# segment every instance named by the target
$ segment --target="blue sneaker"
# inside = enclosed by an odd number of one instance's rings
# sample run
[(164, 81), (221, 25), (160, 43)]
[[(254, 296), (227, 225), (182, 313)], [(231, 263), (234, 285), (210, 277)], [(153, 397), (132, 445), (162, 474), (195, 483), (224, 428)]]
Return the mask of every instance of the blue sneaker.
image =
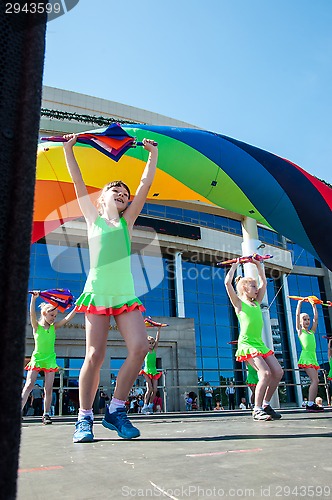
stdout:
[(94, 438), (94, 435), (92, 431), (93, 427), (93, 420), (88, 416), (87, 416), (82, 419), (78, 420), (75, 425), (76, 429), (73, 436), (73, 442), (75, 443), (88, 442), (92, 442)]
[(127, 416), (126, 409), (124, 408), (117, 408), (116, 412), (109, 413), (108, 408), (106, 406), (104, 419), (102, 421), (102, 425), (107, 428), (111, 430), (115, 430), (121, 438), (129, 440), (129, 439), (136, 438), (140, 436), (140, 431), (132, 425)]

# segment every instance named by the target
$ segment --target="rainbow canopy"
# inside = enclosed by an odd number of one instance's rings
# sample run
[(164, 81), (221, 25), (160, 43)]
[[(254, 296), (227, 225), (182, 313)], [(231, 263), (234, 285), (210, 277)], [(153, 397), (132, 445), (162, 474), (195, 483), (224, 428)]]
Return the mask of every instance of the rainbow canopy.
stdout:
[[(302, 246), (332, 270), (332, 239), (328, 230), (331, 226), (332, 189), (328, 186), (290, 161), (258, 148), (228, 137), (207, 131), (183, 128), (144, 125), (122, 126), (129, 135), (141, 142), (145, 136), (159, 143), (159, 156), (157, 173), (148, 199), (168, 201), (174, 200), (199, 201), (220, 207), (255, 219)], [(37, 241), (64, 222), (81, 216), (72, 182), (66, 168), (62, 145), (49, 142), (39, 146), (38, 152), (33, 241)], [(147, 158), (147, 152), (141, 148), (131, 149), (116, 163), (88, 144), (76, 144), (74, 150), (90, 195), (97, 193), (109, 180), (122, 179), (135, 192)], [(106, 129), (97, 129), (98, 134)]]

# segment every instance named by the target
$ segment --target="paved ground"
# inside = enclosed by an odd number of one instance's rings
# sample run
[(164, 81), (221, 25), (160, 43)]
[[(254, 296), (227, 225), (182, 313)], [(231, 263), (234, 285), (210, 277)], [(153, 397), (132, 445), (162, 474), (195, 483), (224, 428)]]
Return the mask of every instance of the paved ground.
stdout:
[(250, 412), (237, 412), (174, 414), (155, 416), (134, 416), (134, 424), (140, 428), (142, 437), (131, 441), (123, 441), (115, 432), (105, 429), (97, 418), (94, 429), (96, 439), (94, 443), (72, 444), (73, 421), (56, 418), (51, 426), (42, 426), (37, 419), (27, 419), (23, 422), (18, 487), (18, 500), (95, 500), (133, 498), (193, 499), (210, 498), (315, 498), (332, 499), (332, 462), (331, 457), (332, 409), (321, 414), (306, 414), (304, 410), (284, 410), (282, 421), (256, 422), (251, 419)]

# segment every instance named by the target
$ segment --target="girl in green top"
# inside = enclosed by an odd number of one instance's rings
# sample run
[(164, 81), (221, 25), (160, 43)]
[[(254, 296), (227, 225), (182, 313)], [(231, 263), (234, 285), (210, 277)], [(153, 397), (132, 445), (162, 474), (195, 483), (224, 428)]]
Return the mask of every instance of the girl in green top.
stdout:
[(148, 349), (145, 325), (141, 312), (144, 308), (140, 300), (136, 297), (130, 265), (130, 237), (133, 226), (144, 205), (156, 171), (158, 151), (152, 140), (143, 139), (144, 148), (149, 152), (149, 157), (134, 198), (129, 206), (130, 192), (128, 186), (121, 181), (112, 181), (104, 187), (100, 196), (98, 209), (91, 201), (79, 167), (73, 152), (76, 136), (72, 134), (64, 137), (68, 141), (63, 144), (68, 169), (74, 184), (79, 205), (87, 223), (90, 258), (90, 271), (82, 294), (77, 301), (77, 310), (85, 313), (86, 325), (86, 354), (79, 378), (79, 394), (80, 406), (73, 442), (93, 442), (93, 417), (92, 406), (99, 385), (100, 369), (105, 356), (110, 319), (112, 314), (128, 349), (128, 355), (118, 374), (114, 396), (109, 407), (105, 408), (105, 416), (102, 423), (106, 428), (117, 431), (118, 435), (126, 440), (140, 436), (140, 431), (129, 422), (126, 412), (125, 402), (136, 378)]
[(329, 372), (327, 376), (327, 378), (329, 381), (329, 386), (330, 391), (329, 392), (329, 399), (328, 403), (331, 407), (331, 392), (332, 374), (332, 338), (328, 338), (328, 355), (329, 365), (330, 367)]
[(36, 299), (39, 295), (39, 291), (34, 291), (31, 296), (30, 309), (30, 319), (33, 330), (33, 334), (35, 342), (35, 347), (30, 361), (25, 368), (28, 371), (25, 385), (22, 392), (22, 409), (23, 409), (30, 393), (33, 388), (40, 371), (44, 371), (45, 378), (44, 391), (44, 413), (42, 418), (43, 424), (52, 424), (49, 414), (52, 400), (52, 393), (55, 373), (58, 369), (56, 362), (56, 354), (54, 349), (56, 336), (55, 331), (60, 327), (66, 324), (77, 313), (74, 309), (63, 319), (57, 322), (55, 321), (57, 316), (57, 308), (50, 304), (45, 302), (40, 305), (41, 313), (39, 321), (37, 320), (35, 308)]
[(304, 300), (300, 300), (297, 305), (296, 312), (296, 327), (300, 343), (302, 347), (302, 351), (297, 365), (304, 370), (310, 379), (311, 382), (309, 387), (308, 402), (305, 409), (310, 412), (320, 412), (324, 410), (323, 408), (318, 406), (315, 401), (318, 391), (319, 378), (318, 375), (319, 366), (316, 354), (316, 345), (315, 334), (318, 324), (318, 314), (316, 304), (311, 302), (313, 313), (313, 320), (311, 328), (310, 327), (311, 320), (307, 313), (301, 313), (301, 307)]
[(331, 346), (332, 342), (332, 338), (329, 338), (328, 341), (328, 357), (330, 368), (329, 372), (327, 377), (329, 381), (332, 381), (332, 348)]
[(240, 325), (240, 332), (236, 354), (236, 361), (245, 361), (251, 365), (258, 373), (258, 382), (255, 393), (255, 404), (253, 414), (254, 420), (263, 420), (280, 419), (281, 415), (271, 408), (270, 403), (271, 398), (276, 389), (283, 375), (283, 371), (274, 354), (263, 342), (262, 335), (263, 320), (260, 305), (264, 297), (266, 289), (266, 279), (264, 269), (258, 260), (252, 259), (252, 263), (256, 265), (260, 281), (260, 286), (257, 286), (256, 280), (250, 277), (245, 278), (237, 277), (236, 282), (236, 292), (232, 283), (236, 269), (239, 263), (239, 259), (232, 266), (225, 279), (226, 290), (237, 315)]
[(250, 387), (251, 391), (250, 402), (251, 408), (254, 408), (255, 400), (255, 393), (258, 382), (258, 374), (255, 368), (247, 362), (246, 361), (247, 374), (246, 383), (248, 387)]
[(146, 390), (144, 398), (144, 405), (142, 409), (143, 414), (149, 413), (153, 413), (153, 400), (155, 396), (157, 391), (158, 381), (162, 374), (162, 372), (158, 372), (156, 365), (156, 353), (158, 346), (160, 335), (160, 328), (159, 328), (156, 335), (156, 338), (149, 336), (147, 338), (149, 345), (149, 350), (145, 358), (144, 363), (144, 368), (139, 373), (143, 375), (146, 382)]

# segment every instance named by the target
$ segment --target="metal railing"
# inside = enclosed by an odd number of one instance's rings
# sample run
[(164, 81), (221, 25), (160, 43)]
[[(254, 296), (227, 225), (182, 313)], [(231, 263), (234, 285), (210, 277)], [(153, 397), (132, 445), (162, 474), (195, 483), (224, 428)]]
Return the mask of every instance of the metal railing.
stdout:
[[(168, 374), (171, 372), (194, 372), (197, 377), (197, 369), (182, 369), (174, 370), (167, 369), (158, 371), (162, 372), (162, 376), (159, 380), (158, 389), (162, 393), (163, 405), (163, 411), (167, 413), (169, 404), (169, 397), (172, 392), (173, 401), (177, 398), (184, 401), (184, 394), (190, 392), (197, 392), (197, 398), (200, 391), (204, 386), (204, 382), (191, 385), (178, 385), (168, 383)], [(58, 400), (59, 416), (63, 415), (64, 397), (65, 391), (78, 391), (78, 386), (67, 385), (70, 380), (78, 380), (78, 375), (81, 369), (67, 368), (59, 368), (59, 379), (55, 378), (55, 384), (53, 390), (58, 391)], [(223, 390), (228, 387), (228, 382), (233, 381), (235, 390), (244, 389), (249, 389), (245, 381), (240, 382), (234, 380), (234, 372), (244, 373), (243, 369), (224, 369), (223, 373), (228, 371), (232, 374), (225, 383), (211, 385), (215, 394), (218, 389), (221, 397)], [(324, 381), (319, 382), (319, 386), (325, 388), (327, 404), (331, 405), (330, 387), (330, 383), (328, 379), (326, 370), (320, 368), (320, 372)], [(289, 387), (307, 387), (311, 384), (308, 376), (308, 380), (301, 381), (301, 383), (295, 383), (282, 380), (279, 385), (279, 388), (285, 389)], [(103, 369), (110, 374), (106, 377), (111, 381), (110, 385), (109, 396), (111, 396), (115, 387), (115, 380), (112, 382), (111, 375), (118, 371), (114, 369), (110, 370)], [(141, 385), (134, 385), (132, 390), (139, 389), (144, 393), (145, 383)], [(215, 373), (216, 369), (204, 369), (204, 373), (213, 372)], [(75, 407), (70, 409), (71, 413), (76, 413), (77, 408)], [(284, 369), (284, 372), (293, 372), (296, 370), (290, 369)], [(77, 372), (77, 377), (72, 375), (73, 372)], [(295, 371), (303, 372), (302, 368)], [(102, 385), (99, 390), (104, 390)], [(57, 381), (60, 381), (57, 387)], [(69, 405), (71, 408), (74, 405)], [(76, 399), (78, 400), (78, 393)]]

